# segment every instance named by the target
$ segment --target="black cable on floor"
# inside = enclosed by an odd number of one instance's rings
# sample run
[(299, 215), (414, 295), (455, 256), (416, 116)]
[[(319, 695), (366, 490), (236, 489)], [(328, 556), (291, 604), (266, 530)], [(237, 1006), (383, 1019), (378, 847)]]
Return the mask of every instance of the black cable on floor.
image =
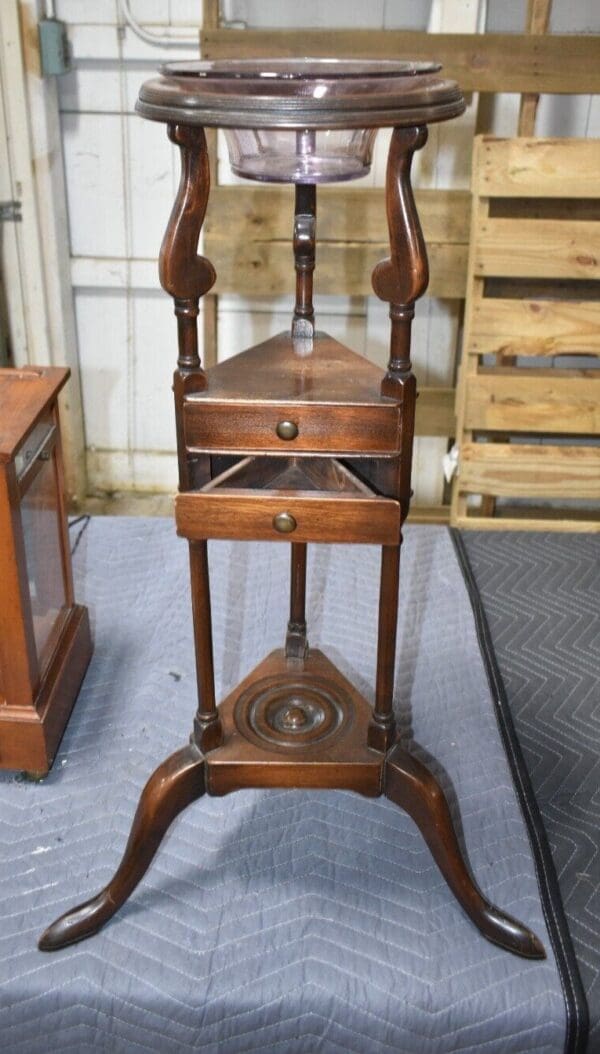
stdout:
[(89, 524), (91, 517), (89, 514), (84, 514), (69, 521), (68, 524), (69, 530), (79, 524), (82, 524), (73, 544), (71, 548), (71, 556), (74, 555), (83, 535)]

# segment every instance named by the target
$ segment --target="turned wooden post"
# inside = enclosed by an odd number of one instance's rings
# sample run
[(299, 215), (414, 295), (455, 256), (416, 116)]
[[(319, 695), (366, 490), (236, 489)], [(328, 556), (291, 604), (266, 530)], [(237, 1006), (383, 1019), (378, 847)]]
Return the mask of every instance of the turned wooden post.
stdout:
[(210, 186), (209, 160), (204, 130), (200, 127), (173, 124), (168, 127), (169, 139), (180, 147), (181, 161), (181, 176), (178, 191), (163, 240), (159, 258), (159, 274), (161, 285), (174, 299), (174, 309), (178, 325), (178, 362), (173, 381), (175, 405), (180, 490), (187, 490), (205, 480), (208, 469), (208, 458), (187, 458), (183, 430), (183, 405), (185, 394), (206, 389), (206, 376), (202, 368), (198, 351), (197, 319), (199, 311), (199, 299), (209, 291), (217, 277), (211, 262), (196, 252), (207, 205)]
[[(372, 282), (376, 296), (390, 304), (391, 335), (389, 364), (381, 388), (382, 394), (395, 399), (402, 404), (400, 448), (402, 452), (395, 481), (395, 496), (400, 501), (402, 523), (408, 514), (411, 493), (410, 484), (416, 394), (416, 381), (411, 369), (410, 352), (411, 330), (415, 301), (424, 293), (428, 283), (428, 265), (425, 245), (410, 182), (410, 169), (414, 152), (426, 143), (428, 129), (422, 128), (395, 128), (391, 138), (386, 177), (386, 206), (390, 240), (391, 256), (374, 267)], [(395, 736), (395, 720), (393, 710), (393, 696), (399, 586), (400, 538), (397, 546), (382, 547), (375, 703), (368, 741), (371, 747), (385, 752), (392, 746)]]
[(313, 279), (315, 264), (316, 216), (316, 186), (312, 184), (295, 184), (295, 209), (293, 239), (293, 246), (296, 277), (296, 298), (292, 326), (292, 336), (297, 339), (311, 340), (314, 335)]
[(285, 651), (288, 658), (304, 658), (308, 652), (307, 630), (305, 608), (307, 547), (306, 543), (291, 543), (291, 550), (290, 615), (287, 630)]
[[(292, 326), (292, 335), (295, 345), (302, 354), (310, 354), (314, 332), (313, 277), (315, 266), (316, 216), (316, 186), (312, 184), (295, 184), (295, 206), (293, 236), (293, 248), (296, 277), (296, 295)], [(290, 612), (286, 638), (286, 655), (290, 658), (304, 658), (308, 651), (305, 609), (307, 549), (306, 543), (292, 543), (291, 548)], [(302, 133), (311, 138), (309, 144), (314, 145), (314, 132)]]
[(415, 302), (426, 290), (429, 276), (426, 249), (410, 181), (410, 172), (413, 154), (424, 145), (427, 139), (427, 128), (395, 128), (391, 138), (386, 177), (386, 207), (390, 240), (391, 256), (375, 267), (372, 278), (373, 289), (379, 298), (389, 303), (391, 325), (390, 356), (386, 375), (382, 383), (382, 394), (396, 399), (402, 403), (402, 440), (400, 448), (403, 453), (398, 496), (402, 504), (403, 519), (407, 516), (410, 497), (410, 476), (416, 393), (416, 382), (411, 370), (410, 351), (411, 329)]
[[(196, 252), (207, 205), (210, 185), (209, 161), (205, 133), (201, 127), (169, 124), (168, 137), (181, 148), (181, 177), (178, 191), (160, 251), (159, 270), (161, 285), (174, 299), (174, 309), (178, 325), (178, 361), (173, 380), (179, 472), (179, 490), (185, 491), (198, 486), (210, 477), (209, 457), (188, 457), (185, 442), (183, 414), (185, 395), (206, 389), (207, 382), (198, 351), (197, 319), (199, 311), (199, 300), (214, 284), (216, 275), (211, 263)], [(223, 735), (215, 699), (209, 571), (206, 541), (190, 542), (189, 549), (198, 695), (198, 707), (194, 724), (193, 740), (204, 753), (220, 745)]]

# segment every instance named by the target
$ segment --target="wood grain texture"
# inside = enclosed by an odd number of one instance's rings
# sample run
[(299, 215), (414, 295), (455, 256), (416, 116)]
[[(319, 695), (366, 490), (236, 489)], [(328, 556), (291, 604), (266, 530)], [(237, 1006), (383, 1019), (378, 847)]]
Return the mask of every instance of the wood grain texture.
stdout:
[[(283, 453), (311, 452), (381, 454), (398, 453), (400, 407), (394, 404), (374, 406), (337, 406), (330, 404), (277, 403), (265, 402), (253, 405), (236, 402), (199, 400), (184, 407), (185, 442), (188, 449), (233, 452), (273, 451)], [(298, 436), (290, 440), (280, 439), (276, 430), (278, 423), (289, 420), (298, 426)]]
[[(544, 35), (548, 29), (552, 4), (552, 0), (528, 0), (525, 28), (528, 33), (534, 35)], [(522, 95), (520, 103), (517, 133), (522, 136), (533, 136), (535, 132), (535, 121), (539, 98), (539, 94), (530, 92)]]
[(600, 222), (563, 220), (488, 218), (481, 226), (477, 233), (474, 261), (474, 273), (483, 276), (565, 279), (570, 278), (599, 280), (600, 276)]
[(231, 29), (209, 30), (201, 33), (201, 52), (204, 58), (293, 57), (306, 54), (316, 57), (365, 58), (404, 60), (437, 61), (442, 64), (444, 76), (458, 81), (463, 91), (577, 93), (600, 92), (600, 37), (592, 35), (555, 35), (536, 37), (525, 34), (507, 34), (493, 33), (475, 34), (414, 32), (401, 30), (335, 29), (316, 30), (303, 28), (296, 30), (239, 30)]
[[(216, 241), (211, 239), (210, 252), (218, 273), (215, 290), (218, 294), (232, 293), (251, 296), (293, 296), (295, 287), (294, 273), (290, 268), (290, 246), (272, 241)], [(388, 243), (319, 242), (314, 284), (315, 293), (321, 295), (339, 295), (366, 296), (372, 294), (371, 279), (372, 270), (389, 249)], [(445, 298), (461, 298), (465, 296), (466, 277), (467, 246), (459, 243), (441, 243), (429, 242), (427, 246), (430, 276), (428, 290), (430, 295)]]
[(480, 195), (491, 197), (572, 198), (600, 198), (600, 186), (598, 175), (600, 168), (600, 141), (596, 139), (568, 138), (533, 138), (523, 137), (500, 139), (485, 136), (480, 141), (477, 166), (474, 170), (474, 191)]
[(540, 445), (497, 443), (467, 443), (462, 446), (458, 484), (459, 488), (475, 493), (520, 498), (600, 499), (600, 447), (584, 446)]
[(0, 369), (0, 462), (8, 463), (14, 457), (16, 450), (33, 430), (41, 419), (56, 401), (58, 393), (62, 390), (70, 375), (70, 369), (57, 367), (32, 367), (12, 368), (7, 367)]
[[(370, 796), (381, 795), (383, 757), (367, 747), (367, 729), (372, 711), (366, 700), (321, 651), (312, 648), (304, 660), (286, 658), (284, 649), (278, 649), (267, 656), (219, 706), (224, 732), (224, 743), (207, 758), (207, 789), (211, 795), (220, 795), (248, 787), (279, 787), (351, 789)], [(239, 699), (249, 694), (268, 678), (293, 679), (299, 677), (315, 681), (344, 700), (353, 720), (343, 721), (336, 733), (322, 742), (290, 750), (265, 743), (248, 728), (247, 709), (236, 720), (236, 707)]]
[[(240, 491), (233, 488), (217, 493), (180, 493), (175, 500), (177, 534), (192, 539), (220, 538), (224, 539), (308, 542), (337, 542), (397, 545), (400, 533), (400, 507), (398, 502), (382, 498), (363, 498), (339, 494), (334, 497), (320, 497), (309, 491), (282, 491), (277, 493)], [(283, 511), (293, 515), (297, 525), (292, 534), (280, 534), (273, 525), (273, 518)]]
[(475, 301), (474, 305), (467, 353), (473, 355), (494, 354), (498, 355), (550, 357), (560, 355), (600, 354), (600, 303), (591, 301), (510, 299), (492, 297)]
[(521, 531), (525, 530), (546, 532), (552, 530), (571, 533), (600, 533), (600, 521), (594, 512), (583, 514), (577, 518), (573, 518), (573, 509), (554, 510), (554, 515), (538, 506), (528, 506), (519, 509), (519, 516), (505, 514), (488, 516), (475, 513), (458, 515), (452, 518), (452, 525), (461, 529), (490, 530), (496, 531), (500, 530)]
[[(283, 241), (289, 256), (288, 265), (291, 261), (290, 234), (293, 225), (294, 195), (289, 187), (274, 185), (268, 187), (245, 185), (213, 187), (203, 228), (207, 253), (213, 259), (213, 243), (229, 242), (233, 230), (235, 242), (239, 244), (245, 241)], [(384, 189), (380, 187), (357, 187), (342, 184), (334, 187), (319, 187), (319, 213), (318, 224), (319, 254), (323, 244), (338, 242), (387, 246), (388, 232), (384, 201)], [(426, 242), (469, 245), (470, 195), (468, 191), (427, 189), (414, 191), (414, 196)]]
[(591, 435), (600, 431), (600, 402), (596, 393), (598, 381), (594, 371), (569, 371), (565, 370), (543, 371), (527, 369), (506, 371), (504, 375), (489, 373), (480, 373), (470, 381), (466, 395), (464, 427), (469, 430), (480, 430)]
[[(600, 354), (600, 305), (591, 297), (599, 274), (600, 224), (589, 201), (600, 194), (597, 175), (600, 151), (597, 141), (476, 137), (473, 164), (473, 214), (465, 318), (464, 350), (457, 395), (457, 438), (460, 446), (459, 469), (453, 485), (451, 524), (478, 528), (588, 530), (593, 511), (580, 515), (565, 505), (557, 516), (535, 505), (511, 514), (495, 507), (497, 497), (536, 501), (584, 499), (597, 500), (598, 458), (593, 448), (584, 446), (573, 437), (597, 435), (600, 425), (599, 370), (518, 367), (519, 356), (550, 359), (559, 355)], [(513, 283), (514, 299), (508, 293), (509, 281), (499, 298), (485, 276), (528, 279), (525, 285)], [(511, 217), (489, 216), (496, 197), (510, 200)], [(481, 360), (484, 355), (496, 355), (497, 366), (492, 368)], [(469, 504), (469, 495), (483, 496), (480, 506)], [(488, 431), (488, 443), (473, 443), (474, 432), (483, 438)], [(551, 442), (554, 435), (570, 437), (564, 445)], [(527, 437), (546, 436), (545, 443), (526, 442)], [(572, 299), (574, 285), (586, 299)], [(519, 443), (508, 443), (509, 434), (519, 434)], [(575, 279), (593, 279), (577, 287)]]
[(250, 403), (254, 401), (262, 403), (292, 401), (301, 403), (390, 406), (390, 401), (381, 397), (380, 386), (384, 374), (379, 366), (323, 332), (316, 332), (309, 352), (295, 344), (289, 331), (284, 331), (219, 363), (207, 371), (208, 385), (206, 393), (193, 394), (188, 401), (200, 404), (213, 400), (230, 400)]

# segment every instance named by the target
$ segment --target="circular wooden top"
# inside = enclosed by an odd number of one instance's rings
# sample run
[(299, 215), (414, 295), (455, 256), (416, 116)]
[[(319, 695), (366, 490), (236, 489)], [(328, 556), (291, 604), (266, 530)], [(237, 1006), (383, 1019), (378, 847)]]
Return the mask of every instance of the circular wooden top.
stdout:
[(449, 119), (462, 113), (466, 104), (457, 83), (438, 76), (441, 67), (436, 63), (363, 60), (307, 59), (249, 59), (211, 62), (173, 62), (161, 67), (161, 76), (143, 83), (135, 109), (144, 117), (160, 121), (218, 127), (247, 128), (330, 129), (391, 126), (413, 126)]

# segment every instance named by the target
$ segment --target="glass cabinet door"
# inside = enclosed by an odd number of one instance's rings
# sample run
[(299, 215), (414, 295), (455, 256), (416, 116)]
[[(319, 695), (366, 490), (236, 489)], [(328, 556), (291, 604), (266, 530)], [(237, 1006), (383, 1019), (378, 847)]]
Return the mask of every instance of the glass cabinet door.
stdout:
[(22, 524), (36, 649), (41, 671), (49, 655), (49, 643), (54, 627), (67, 602), (63, 563), (61, 510), (58, 499), (58, 484), (54, 445), (50, 450), (37, 455), (40, 460), (40, 467), (32, 477), (21, 499)]

